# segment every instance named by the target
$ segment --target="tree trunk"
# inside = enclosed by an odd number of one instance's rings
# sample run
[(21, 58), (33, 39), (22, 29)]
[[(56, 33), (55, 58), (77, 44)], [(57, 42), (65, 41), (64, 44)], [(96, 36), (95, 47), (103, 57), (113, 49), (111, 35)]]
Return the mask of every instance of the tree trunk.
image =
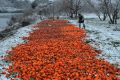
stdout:
[(76, 9), (75, 13), (75, 17), (76, 19), (78, 15), (78, 11)]
[(98, 17), (101, 22), (102, 20), (102, 19), (99, 13), (96, 13), (96, 14)]
[(103, 21), (105, 21), (107, 17), (107, 14), (105, 13), (103, 13)]
[(73, 18), (74, 17), (73, 12), (70, 12), (70, 18)]

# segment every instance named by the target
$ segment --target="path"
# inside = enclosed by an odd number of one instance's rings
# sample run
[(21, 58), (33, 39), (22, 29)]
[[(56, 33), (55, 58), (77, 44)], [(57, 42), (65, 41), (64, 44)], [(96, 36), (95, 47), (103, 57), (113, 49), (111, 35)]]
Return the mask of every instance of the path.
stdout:
[(11, 61), (13, 65), (11, 66), (7, 69), (9, 73), (7, 76), (10, 77), (11, 75), (17, 78), (20, 78), (24, 80), (119, 80), (117, 76), (120, 72), (120, 70), (116, 68), (112, 65), (107, 62), (96, 58), (97, 55), (101, 53), (100, 52), (95, 50), (90, 45), (85, 42), (86, 33), (85, 30), (80, 29), (74, 26), (75, 25), (68, 24), (68, 21), (60, 20), (53, 21), (51, 20), (47, 20), (40, 23), (36, 26), (34, 27), (40, 28), (31, 33), (29, 37), (23, 38), (28, 41), (26, 44), (23, 44), (19, 45), (11, 51), (10, 52), (8, 57), (5, 59)]

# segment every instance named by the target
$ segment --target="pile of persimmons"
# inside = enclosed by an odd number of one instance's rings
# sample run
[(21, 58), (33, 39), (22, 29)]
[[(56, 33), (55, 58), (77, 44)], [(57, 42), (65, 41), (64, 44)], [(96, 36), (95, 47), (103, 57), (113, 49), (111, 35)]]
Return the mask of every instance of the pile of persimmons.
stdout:
[(50, 20), (46, 20), (36, 25), (35, 28), (39, 28), (38, 29), (33, 31), (30, 35), (29, 37), (24, 37), (23, 39), (27, 41), (29, 41), (25, 44), (21, 44), (14, 48), (13, 49), (13, 50), (9, 52), (8, 56), (6, 56), (5, 60), (9, 61), (13, 64), (6, 69), (7, 70), (6, 77), (11, 77), (11, 80), (16, 80), (17, 78), (21, 80), (119, 80), (118, 75), (120, 74), (120, 70), (114, 66), (103, 60), (97, 59), (96, 56), (101, 53), (100, 52), (91, 47), (89, 44), (87, 44), (85, 40), (86, 34), (85, 30), (81, 29), (78, 28), (73, 25), (69, 24), (68, 21), (64, 20), (56, 20), (54, 21)]

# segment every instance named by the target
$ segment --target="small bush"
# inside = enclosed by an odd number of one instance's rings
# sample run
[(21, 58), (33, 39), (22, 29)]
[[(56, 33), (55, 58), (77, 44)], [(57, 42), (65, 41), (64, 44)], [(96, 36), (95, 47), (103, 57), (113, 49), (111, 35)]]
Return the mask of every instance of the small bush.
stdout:
[(30, 25), (30, 22), (28, 21), (23, 21), (22, 24), (22, 26), (26, 26)]

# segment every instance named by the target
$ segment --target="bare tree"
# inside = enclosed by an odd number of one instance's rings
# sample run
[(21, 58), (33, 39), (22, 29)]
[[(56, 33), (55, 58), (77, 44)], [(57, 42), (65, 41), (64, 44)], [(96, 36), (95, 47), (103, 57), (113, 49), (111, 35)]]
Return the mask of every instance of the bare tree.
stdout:
[(74, 6), (74, 0), (62, 0), (61, 3), (62, 1), (63, 5), (61, 5), (61, 9), (68, 14), (68, 17), (69, 15), (72, 19), (74, 16), (74, 9), (73, 4)]
[(99, 2), (99, 9), (102, 15), (102, 20), (105, 21), (108, 16), (107, 14), (107, 10), (105, 6), (105, 2), (102, 0), (98, 0)]
[(85, 0), (90, 6), (91, 8), (92, 6), (93, 10), (100, 20), (102, 21), (100, 9), (97, 8), (91, 0)]
[(81, 0), (75, 0), (74, 11), (75, 17), (77, 17), (80, 9), (81, 9)]
[[(108, 22), (111, 24), (117, 24), (118, 15), (120, 11), (120, 0), (96, 0), (100, 3), (99, 4), (98, 6), (95, 6), (93, 2), (90, 0), (85, 0), (93, 9), (94, 11), (101, 21), (103, 20), (103, 21), (107, 19), (105, 18), (109, 17), (110, 21)], [(102, 13), (102, 17), (101, 15)]]
[(120, 10), (120, 0), (113, 0), (115, 1), (111, 0), (104, 0), (106, 11), (107, 9), (107, 13), (108, 15), (110, 20), (109, 23), (113, 24), (117, 24), (118, 15)]
[(68, 13), (71, 18), (77, 17), (78, 14), (81, 8), (81, 0), (62, 0), (64, 5), (63, 5), (62, 9), (63, 9)]

